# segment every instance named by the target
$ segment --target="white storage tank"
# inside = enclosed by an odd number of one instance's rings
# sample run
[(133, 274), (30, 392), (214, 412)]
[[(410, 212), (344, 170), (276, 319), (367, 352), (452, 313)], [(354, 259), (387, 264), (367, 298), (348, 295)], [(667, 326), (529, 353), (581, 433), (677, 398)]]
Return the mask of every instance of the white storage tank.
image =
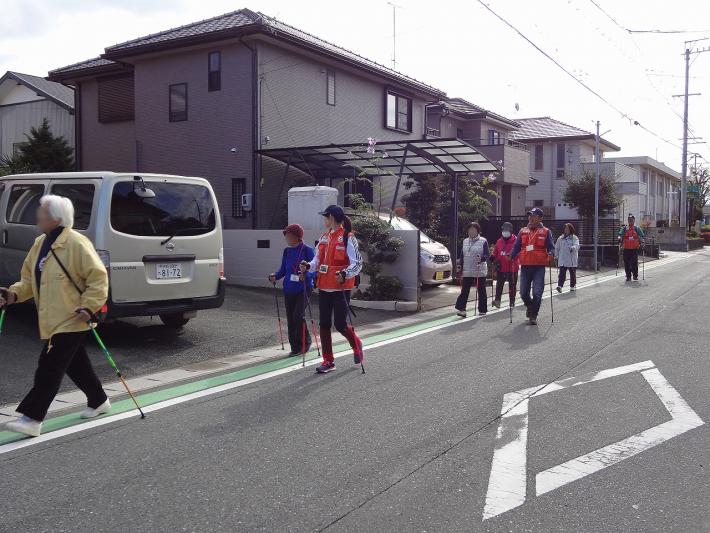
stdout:
[(288, 224), (299, 223), (307, 230), (319, 229), (323, 229), (323, 223), (322, 216), (318, 214), (331, 204), (337, 204), (338, 196), (338, 190), (332, 187), (318, 186), (311, 186), (307, 187), (299, 187), (291, 188), (288, 192)]

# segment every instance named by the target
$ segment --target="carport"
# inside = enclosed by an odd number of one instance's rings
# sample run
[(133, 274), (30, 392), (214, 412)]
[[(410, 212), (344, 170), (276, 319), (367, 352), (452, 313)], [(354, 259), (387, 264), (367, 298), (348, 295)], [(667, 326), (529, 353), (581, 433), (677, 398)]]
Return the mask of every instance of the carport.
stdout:
[(456, 257), (456, 244), (458, 232), (458, 184), (459, 176), (498, 171), (499, 167), (488, 159), (474, 147), (462, 140), (453, 138), (436, 139), (379, 141), (372, 145), (360, 143), (279, 148), (258, 150), (258, 154), (285, 163), (285, 168), (279, 192), (281, 198), (291, 167), (313, 177), (319, 185), (327, 185), (338, 179), (351, 179), (359, 175), (365, 176), (371, 179), (389, 176), (397, 180), (391, 208), (393, 213), (399, 193), (402, 178), (425, 174), (445, 174), (451, 177), (453, 194), (453, 224), (451, 252), (452, 259)]

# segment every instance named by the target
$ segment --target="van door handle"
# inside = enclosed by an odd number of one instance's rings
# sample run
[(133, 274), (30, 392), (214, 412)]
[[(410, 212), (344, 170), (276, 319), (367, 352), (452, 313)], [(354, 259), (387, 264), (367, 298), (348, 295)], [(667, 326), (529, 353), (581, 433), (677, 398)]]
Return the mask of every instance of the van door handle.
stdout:
[(8, 243), (8, 231), (4, 229), (3, 234), (2, 241), (3, 245), (7, 245)]

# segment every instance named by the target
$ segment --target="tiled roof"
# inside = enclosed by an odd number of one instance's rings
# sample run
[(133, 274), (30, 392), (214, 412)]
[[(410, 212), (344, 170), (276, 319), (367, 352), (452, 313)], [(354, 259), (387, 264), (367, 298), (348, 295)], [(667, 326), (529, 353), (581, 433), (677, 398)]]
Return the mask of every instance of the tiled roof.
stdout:
[(521, 125), (519, 129), (511, 134), (511, 137), (519, 140), (570, 137), (594, 136), (592, 133), (548, 117), (538, 117), (532, 118), (517, 119)]
[(47, 80), (41, 77), (17, 72), (8, 71), (0, 80), (0, 83), (6, 79), (11, 78), (31, 89), (43, 96), (52, 100), (66, 108), (72, 110), (74, 107), (74, 91), (70, 88), (58, 83)]
[(92, 68), (115, 65), (117, 64), (113, 61), (99, 57), (98, 57), (83, 61), (53, 70), (49, 72), (49, 77), (59, 74), (64, 74)]
[(468, 115), (483, 114), (490, 117), (507, 123), (513, 126), (518, 126), (520, 122), (510, 119), (481, 107), (462, 98), (446, 98), (445, 101), (448, 107), (453, 111), (463, 115)]
[(184, 42), (196, 39), (207, 40), (211, 38), (218, 39), (228, 35), (236, 35), (237, 31), (230, 34), (230, 30), (244, 30), (249, 29), (269, 35), (277, 39), (282, 38), (291, 40), (302, 46), (311, 47), (352, 62), (362, 68), (370, 69), (430, 93), (440, 95), (444, 92), (350, 51), (266, 15), (246, 9), (236, 11), (208, 19), (114, 45), (106, 48), (104, 53), (108, 57), (115, 57), (145, 50), (154, 46), (170, 46), (171, 41), (177, 46)]

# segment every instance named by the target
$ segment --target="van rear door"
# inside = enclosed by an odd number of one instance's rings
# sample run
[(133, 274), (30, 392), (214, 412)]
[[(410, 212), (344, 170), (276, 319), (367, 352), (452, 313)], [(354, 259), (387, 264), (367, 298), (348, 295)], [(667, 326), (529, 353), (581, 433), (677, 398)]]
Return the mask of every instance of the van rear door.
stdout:
[(218, 210), (213, 192), (206, 180), (173, 177), (160, 179), (146, 177), (144, 181), (148, 194), (142, 191), (143, 182), (128, 178), (114, 181), (110, 202), (110, 222), (105, 245), (110, 253), (111, 294), (113, 302), (120, 303), (176, 300), (210, 296), (218, 294), (220, 272), (219, 264), (222, 241)]

